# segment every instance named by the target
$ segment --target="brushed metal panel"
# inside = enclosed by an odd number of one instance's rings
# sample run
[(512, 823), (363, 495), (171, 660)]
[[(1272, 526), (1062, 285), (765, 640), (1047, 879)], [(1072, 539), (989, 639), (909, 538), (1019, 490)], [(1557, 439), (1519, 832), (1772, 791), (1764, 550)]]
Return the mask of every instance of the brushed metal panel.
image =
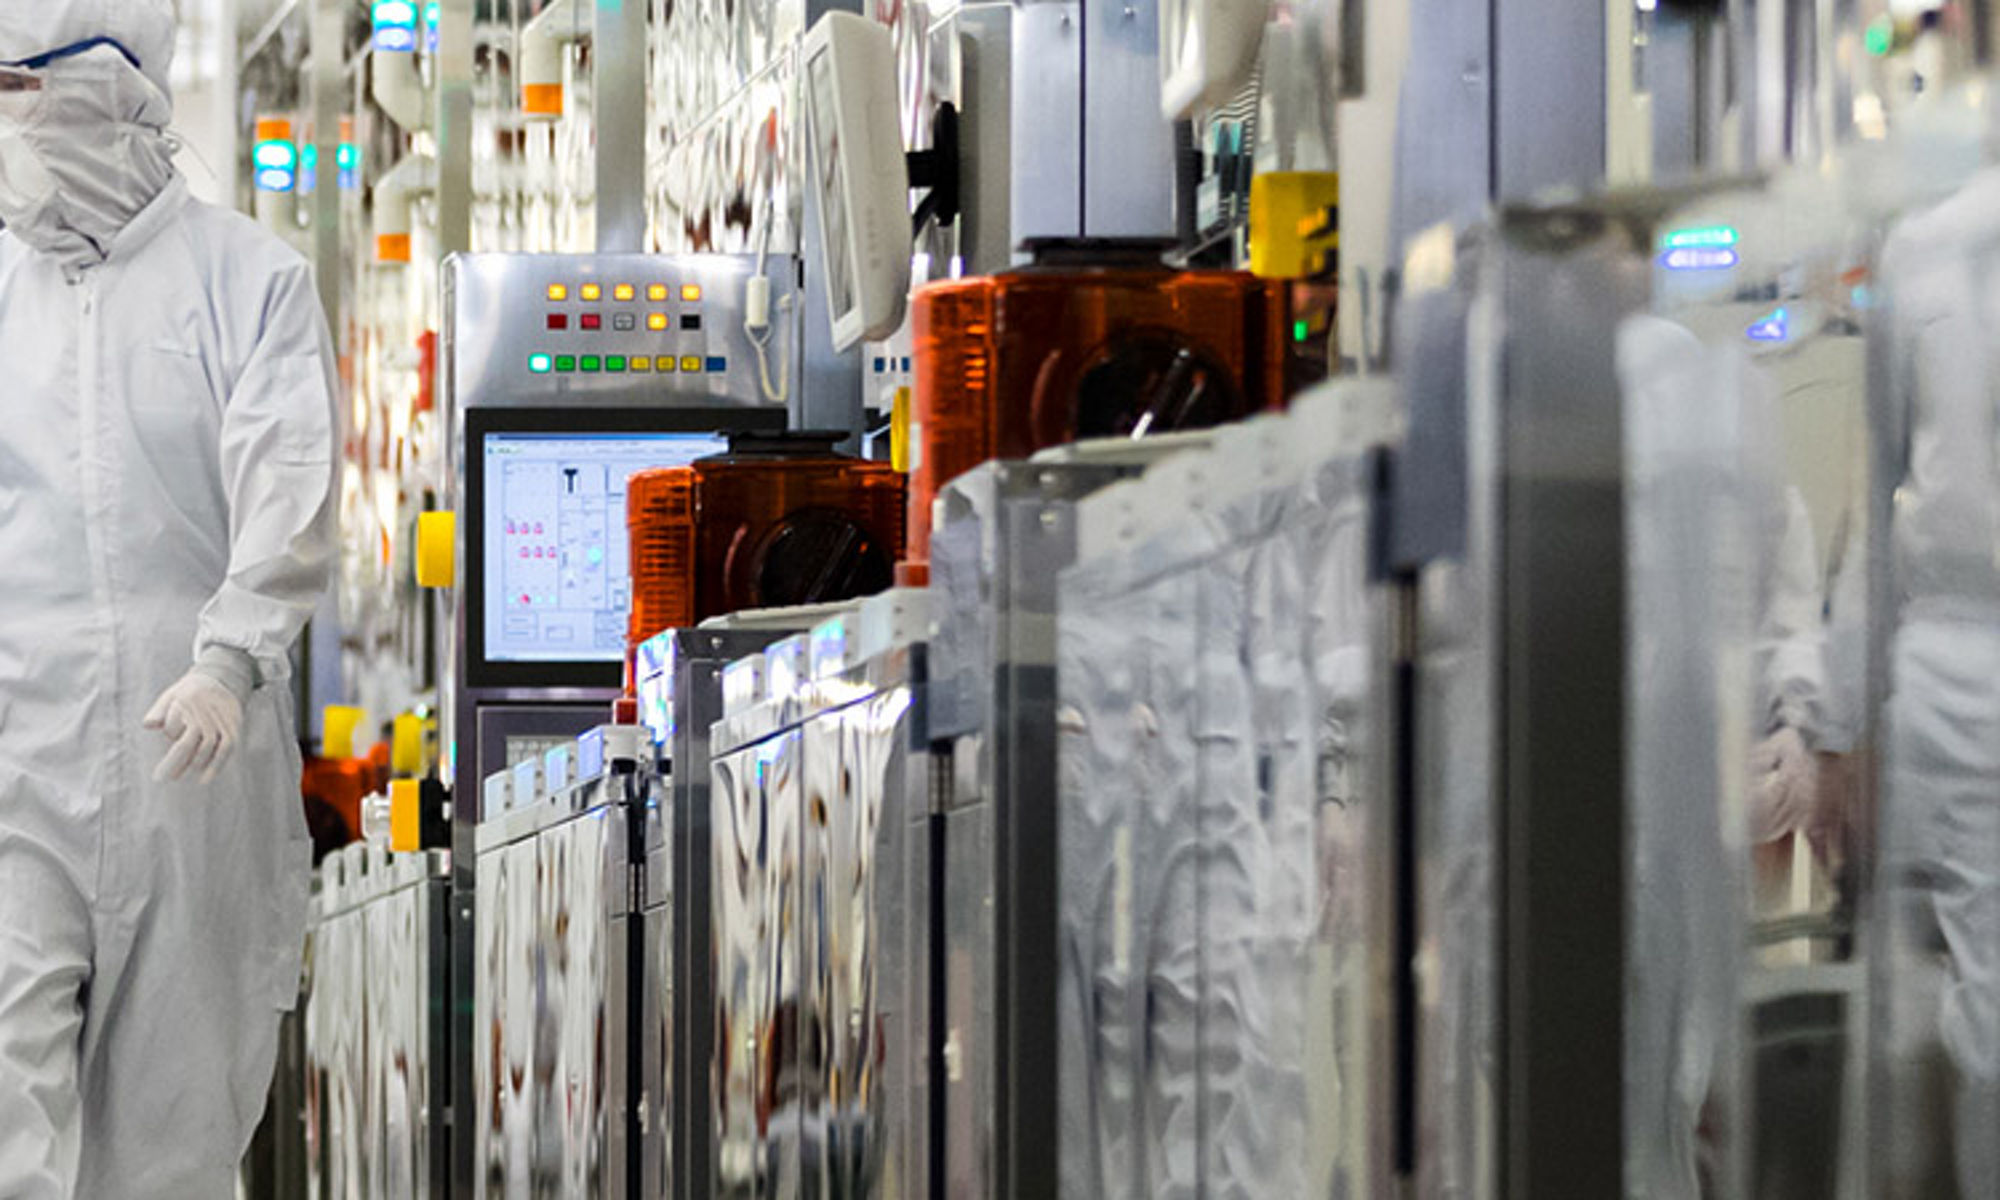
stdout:
[(1014, 13), (1011, 50), (1013, 142), (1010, 164), (1012, 183), (1011, 235), (1016, 244), (1034, 239), (1075, 238), (1084, 235), (1084, 39), (1082, 5), (1073, 1), (1023, 4)]
[(1086, 0), (1084, 7), (1084, 41), (1082, 134), (1083, 233), (1090, 238), (1176, 238), (1176, 179), (1174, 132), (1160, 109), (1159, 5), (1133, 3), (1129, 0)]
[(852, 848), (846, 843), (847, 823), (856, 802), (855, 767), (844, 760), (845, 709), (820, 715), (804, 723), (798, 736), (799, 760), (800, 925), (797, 938), (799, 987), (796, 1007), (800, 1109), (799, 1150), (802, 1195), (817, 1197), (835, 1193), (833, 1157), (842, 1132), (841, 1095), (847, 1081), (840, 1077), (843, 1010), (842, 960), (856, 949), (847, 940), (852, 930), (845, 885), (854, 866)]
[(707, 1194), (718, 1200), (758, 1200), (761, 1194), (756, 1153), (763, 1100), (758, 1073), (768, 1033), (759, 1015), (760, 999), (769, 989), (767, 964), (758, 950), (768, 928), (763, 881), (767, 851), (762, 776), (768, 762), (756, 748), (714, 760), (711, 790), (711, 940), (715, 965), (715, 1030), (709, 1075), (713, 1092), (709, 1103), (712, 1179), (704, 1189), (695, 1183), (695, 1194)]
[(757, 951), (766, 961), (766, 991), (759, 1003), (759, 1016), (771, 1034), (767, 1052), (763, 1056), (761, 1089), (768, 1106), (762, 1117), (765, 1131), (756, 1155), (763, 1165), (765, 1187), (762, 1194), (773, 1200), (799, 1200), (805, 1196), (802, 1125), (805, 1096), (802, 1008), (805, 990), (801, 975), (805, 861), (803, 737), (796, 729), (771, 741), (764, 793), (765, 821), (770, 834), (762, 879), (763, 909), (768, 921)]
[[(448, 263), (446, 330), (443, 351), (451, 373), (447, 381), (454, 413), (475, 407), (538, 406), (575, 400), (600, 405), (764, 405), (755, 349), (745, 332), (741, 305), (747, 280), (757, 267), (753, 256), (521, 255), (460, 255)], [(528, 358), (534, 353), (722, 358), (728, 370), (693, 374), (532, 373)], [(783, 337), (797, 338), (797, 306), (782, 307), (799, 290), (793, 259), (774, 255), (767, 265), (776, 320), (794, 325)], [(668, 331), (650, 332), (645, 317), (663, 310), (671, 317)], [(585, 283), (603, 287), (603, 301), (585, 304), (579, 297)], [(634, 302), (616, 302), (612, 288), (628, 283), (638, 290)], [(578, 325), (585, 312), (603, 317), (602, 331), (583, 331)], [(572, 327), (558, 333), (547, 328), (550, 313), (568, 315)], [(667, 286), (670, 299), (657, 304), (647, 299), (649, 286)], [(683, 286), (699, 286), (702, 299), (696, 304), (681, 301)], [(569, 289), (565, 302), (549, 301), (552, 284)], [(700, 328), (689, 332), (681, 327), (685, 316), (699, 316)], [(615, 328), (619, 317), (635, 318), (630, 331)]]

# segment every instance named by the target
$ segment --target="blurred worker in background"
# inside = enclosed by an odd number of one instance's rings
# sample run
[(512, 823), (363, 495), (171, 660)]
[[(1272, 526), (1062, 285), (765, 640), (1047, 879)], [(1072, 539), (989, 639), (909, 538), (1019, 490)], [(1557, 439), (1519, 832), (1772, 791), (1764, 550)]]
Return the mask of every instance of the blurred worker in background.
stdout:
[(1945, 965), (1923, 1025), (1890, 1042), (1893, 1057), (1912, 1058), (1911, 1043), (1940, 1042), (1953, 1075), (1950, 1119), (1961, 1200), (2000, 1199), (2000, 419), (1990, 332), (2000, 320), (2000, 278), (1994, 270), (2000, 243), (2000, 168), (1988, 168), (1949, 199), (1904, 221), (1887, 241), (1883, 272), (1894, 328), (1888, 375), (1896, 415), (1905, 423), (1890, 447), (1902, 457), (1894, 529), (1897, 581), (1883, 872), (1906, 952), (1891, 980), (1913, 1009), (1928, 966)]
[(295, 999), (310, 868), (288, 681), (290, 649), (326, 585), (334, 551), (335, 396), (326, 326), (305, 263), (248, 219), (193, 202), (172, 163), (168, 74), (177, 28), (170, 0), (11, 0), (0, 7), (0, 548), (9, 576), (0, 593), (0, 1197), (226, 1197), (271, 1079), (279, 1014)]

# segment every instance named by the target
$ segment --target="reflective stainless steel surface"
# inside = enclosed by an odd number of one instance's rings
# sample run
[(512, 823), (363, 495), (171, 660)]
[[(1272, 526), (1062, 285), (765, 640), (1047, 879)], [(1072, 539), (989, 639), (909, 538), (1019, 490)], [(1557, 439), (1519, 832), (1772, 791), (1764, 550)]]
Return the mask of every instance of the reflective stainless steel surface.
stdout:
[(716, 746), (741, 745), (712, 760), (711, 926), (717, 971), (712, 1132), (715, 1170), (707, 1195), (739, 1197), (847, 1196), (916, 1197), (928, 1194), (930, 1119), (928, 880), (910, 842), (927, 836), (928, 815), (911, 816), (929, 787), (927, 757), (917, 749), (917, 657), (907, 649), (716, 726)]
[[(1392, 788), (1391, 591), (1375, 577), (1376, 448), (1390, 431), (1382, 392), (1349, 384), (1292, 414), (1224, 432), (1211, 450), (1191, 453), (1081, 502), (1081, 557), (1062, 577), (1058, 640), (1057, 998), (1053, 1043), (1062, 1115), (1057, 1166), (1061, 1196), (1393, 1196), (1398, 1185), (1395, 1058), (1396, 800)], [(1186, 497), (1193, 518), (1160, 516), (1170, 496)]]
[(436, 1116), (445, 1090), (442, 1066), (444, 878), (440, 861), (429, 855), (392, 858), (378, 848), (357, 845), (332, 855), (323, 867), (311, 930), (312, 972), (305, 1001), (307, 1188), (312, 1197), (420, 1197), (440, 1190), (446, 1168)]
[(501, 824), (517, 831), (511, 839), (494, 839), (479, 858), (474, 1006), (475, 1025), (481, 1032), (471, 1066), (479, 1108), (475, 1130), (476, 1194), (617, 1197), (629, 1194), (629, 1107), (612, 1101), (629, 1096), (630, 1037), (613, 1026), (626, 1016), (631, 898), (629, 816), (624, 804), (604, 804), (572, 815), (545, 800), (538, 810), (519, 813)]

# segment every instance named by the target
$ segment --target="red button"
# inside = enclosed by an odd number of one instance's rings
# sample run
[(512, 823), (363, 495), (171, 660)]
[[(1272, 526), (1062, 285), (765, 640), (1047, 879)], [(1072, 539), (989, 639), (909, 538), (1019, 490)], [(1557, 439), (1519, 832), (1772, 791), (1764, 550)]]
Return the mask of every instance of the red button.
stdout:
[(555, 331), (568, 330), (569, 317), (565, 314), (552, 313), (547, 316), (547, 329)]
[(602, 326), (602, 316), (597, 314), (584, 314), (580, 319), (582, 330), (600, 330)]

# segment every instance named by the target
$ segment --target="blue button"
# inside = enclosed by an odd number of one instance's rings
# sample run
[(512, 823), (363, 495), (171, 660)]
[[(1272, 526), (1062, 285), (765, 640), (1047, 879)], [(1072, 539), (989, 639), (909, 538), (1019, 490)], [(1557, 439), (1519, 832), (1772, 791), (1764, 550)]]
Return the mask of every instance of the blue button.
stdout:
[(728, 360), (724, 357), (709, 357), (706, 363), (706, 372), (711, 373), (725, 373), (728, 368)]

